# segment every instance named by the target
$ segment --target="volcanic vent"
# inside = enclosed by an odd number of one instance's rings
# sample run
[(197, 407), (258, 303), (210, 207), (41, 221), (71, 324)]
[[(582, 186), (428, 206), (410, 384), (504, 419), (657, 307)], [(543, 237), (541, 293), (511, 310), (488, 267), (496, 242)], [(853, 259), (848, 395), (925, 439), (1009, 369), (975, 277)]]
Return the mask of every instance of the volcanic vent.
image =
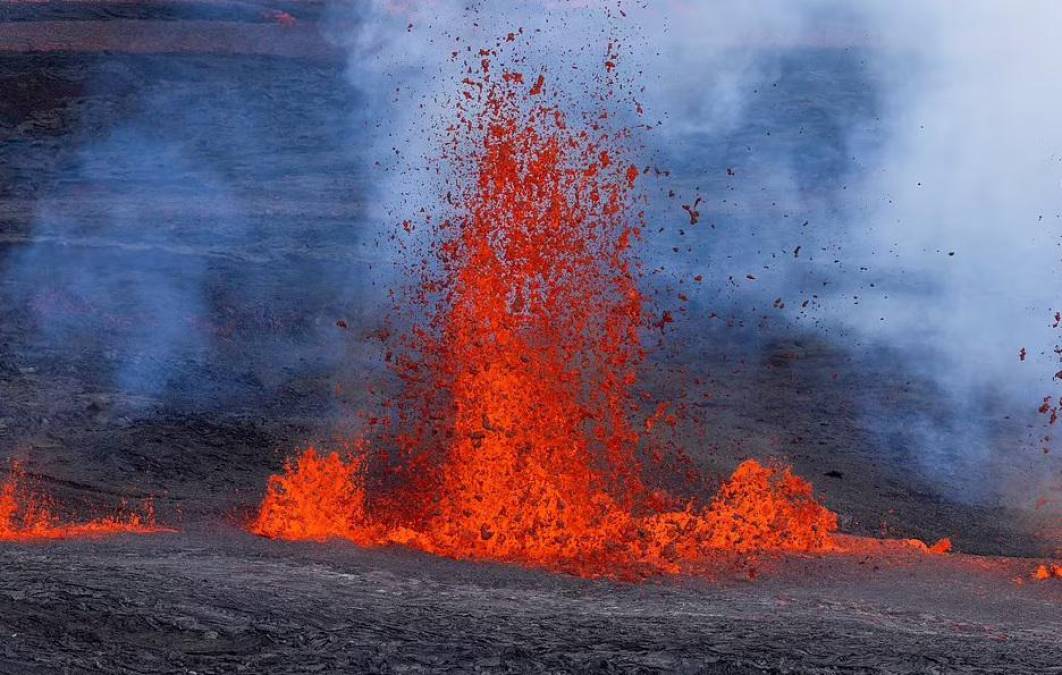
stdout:
[(387, 484), (366, 480), (382, 451), (355, 450), (345, 457), (308, 450), (272, 480), (252, 530), (265, 536), (298, 539), (347, 538), (365, 546), (398, 543), (454, 558), (489, 559), (560, 569), (587, 576), (674, 572), (717, 551), (829, 550), (838, 519), (813, 499), (811, 486), (784, 468), (744, 462), (709, 507), (683, 503), (643, 482), (634, 390), (644, 354), (640, 334), (647, 320), (633, 248), (644, 230), (636, 190), (640, 172), (633, 162), (634, 129), (620, 125), (622, 103), (640, 114), (640, 105), (617, 95), (619, 50), (609, 43), (590, 109), (579, 109), (551, 90), (545, 73), (528, 74), (498, 63), (520, 36), (511, 34), (493, 49), (482, 49), (466, 71), (440, 161), (453, 172), (447, 180), (449, 214), (402, 223), (405, 231), (428, 228), (432, 244), (416, 273), (421, 282), (412, 292), (397, 294), (428, 316), (407, 331), (394, 366), (404, 385), (390, 439), (401, 460)]

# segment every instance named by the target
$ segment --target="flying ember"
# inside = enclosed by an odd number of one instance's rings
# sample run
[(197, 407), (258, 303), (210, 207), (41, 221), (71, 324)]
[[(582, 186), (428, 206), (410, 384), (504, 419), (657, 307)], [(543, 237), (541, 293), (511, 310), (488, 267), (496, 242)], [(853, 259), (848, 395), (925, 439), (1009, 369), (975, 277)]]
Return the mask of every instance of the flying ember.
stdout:
[(715, 551), (822, 551), (831, 549), (838, 518), (815, 501), (810, 485), (785, 468), (746, 460), (708, 506), (686, 505), (645, 485), (637, 453), (640, 443), (633, 390), (644, 354), (639, 332), (647, 322), (633, 250), (643, 230), (635, 192), (640, 173), (631, 159), (632, 129), (619, 127), (612, 111), (618, 52), (610, 43), (595, 109), (570, 114), (543, 74), (530, 75), (496, 66), (498, 50), (482, 50), (466, 76), (443, 152), (451, 213), (425, 222), (433, 234), (431, 257), (411, 298), (428, 318), (409, 329), (395, 367), (405, 387), (398, 401), (400, 463), (388, 481), (369, 481), (373, 452), (322, 455), (311, 448), (272, 479), (252, 530), (265, 536), (292, 539), (346, 538), (362, 545), (402, 544), (447, 557), (513, 562), (592, 576), (675, 572)]

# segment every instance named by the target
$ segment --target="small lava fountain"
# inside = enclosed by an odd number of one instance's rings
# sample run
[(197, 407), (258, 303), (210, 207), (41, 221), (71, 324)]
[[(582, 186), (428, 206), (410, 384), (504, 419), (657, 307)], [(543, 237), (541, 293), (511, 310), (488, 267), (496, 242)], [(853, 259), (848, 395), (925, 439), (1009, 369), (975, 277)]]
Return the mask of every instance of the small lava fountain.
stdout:
[(617, 50), (610, 44), (603, 64), (601, 108), (571, 118), (550, 92), (546, 77), (495, 67), (498, 49), (482, 50), (468, 70), (444, 150), (444, 161), (453, 170), (447, 198), (454, 211), (445, 219), (426, 218), (437, 266), (426, 265), (413, 297), (430, 318), (406, 334), (407, 355), (393, 361), (404, 386), (398, 413), (408, 426), (394, 441), (403, 449), (402, 483), (383, 496), (368, 495), (365, 448), (343, 456), (308, 450), (271, 481), (252, 530), (268, 537), (318, 540), (338, 536), (368, 546), (396, 543), (453, 558), (503, 561), (566, 571), (585, 576), (673, 573), (718, 551), (831, 551), (838, 518), (814, 499), (811, 486), (784, 467), (745, 461), (708, 506), (688, 505), (643, 484), (633, 390), (643, 351), (639, 335), (646, 321), (631, 248), (643, 232), (634, 189), (641, 174), (630, 159), (631, 130), (616, 128), (607, 104), (615, 88)]
[(13, 464), (9, 476), (0, 486), (0, 541), (26, 541), (44, 539), (61, 539), (129, 533), (144, 534), (166, 531), (156, 524), (153, 505), (150, 501), (146, 502), (140, 512), (130, 512), (78, 523), (63, 523), (60, 519), (51, 500), (33, 490), (28, 484), (24, 470), (17, 464)]

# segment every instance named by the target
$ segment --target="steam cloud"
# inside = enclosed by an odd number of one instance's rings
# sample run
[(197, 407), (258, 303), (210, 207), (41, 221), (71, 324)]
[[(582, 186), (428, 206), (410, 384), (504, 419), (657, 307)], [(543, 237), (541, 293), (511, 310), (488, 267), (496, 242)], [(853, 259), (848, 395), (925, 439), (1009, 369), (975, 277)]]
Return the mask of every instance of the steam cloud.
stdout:
[[(678, 276), (701, 273), (710, 281), (692, 302), (701, 308), (753, 321), (781, 297), (790, 309), (774, 321), (774, 331), (817, 331), (875, 368), (894, 361), (896, 370), (931, 382), (938, 392), (929, 409), (900, 410), (868, 393), (862, 401), (866, 426), (884, 443), (913, 447), (914, 465), (955, 498), (995, 501), (1008, 479), (984, 475), (1000, 458), (1050, 477), (1054, 460), (1039, 453), (1045, 425), (1035, 412), (1042, 397), (1057, 393), (1054, 314), (1057, 309), (1062, 203), (1062, 133), (1053, 122), (1052, 96), (1062, 76), (1047, 64), (1058, 62), (1062, 8), (1051, 2), (1001, 3), (783, 1), (623, 3), (626, 17), (605, 14), (611, 3), (540, 1), (503, 9), (485, 2), (362, 3), (357, 30), (346, 33), (351, 80), (395, 95), (371, 111), (371, 120), (390, 119), (380, 137), (409, 157), (431, 155), (429, 125), (453, 88), (438, 57), (463, 45), (478, 47), (518, 26), (527, 29), (540, 67), (560, 74), (553, 86), (580, 88), (567, 74), (594, 68), (611, 22), (626, 39), (627, 68), (644, 72), (646, 121), (654, 126), (646, 158), (673, 173), (658, 189), (678, 191), (678, 200), (655, 198), (654, 226), (683, 220), (679, 205), (703, 197), (701, 225), (650, 240), (649, 260)], [(439, 198), (407, 175), (393, 193), (392, 214)], [(685, 257), (670, 253), (675, 245), (693, 248)]]

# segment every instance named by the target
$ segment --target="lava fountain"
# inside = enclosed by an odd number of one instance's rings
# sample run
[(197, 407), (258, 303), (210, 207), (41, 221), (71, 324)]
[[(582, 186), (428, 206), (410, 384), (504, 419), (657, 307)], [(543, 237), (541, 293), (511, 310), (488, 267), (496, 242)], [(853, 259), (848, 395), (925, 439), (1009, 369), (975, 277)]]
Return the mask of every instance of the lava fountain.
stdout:
[(30, 488), (24, 471), (19, 464), (13, 464), (9, 476), (0, 486), (0, 541), (25, 541), (43, 539), (59, 539), (127, 533), (144, 534), (168, 531), (156, 525), (152, 502), (146, 502), (141, 512), (130, 512), (78, 523), (63, 523), (58, 516), (53, 503), (48, 499)]
[(450, 168), (447, 217), (404, 223), (404, 230), (427, 227), (434, 237), (412, 298), (428, 318), (410, 328), (394, 366), (403, 383), (393, 444), (401, 449), (400, 480), (373, 494), (366, 477), (372, 453), (322, 454), (311, 448), (272, 479), (252, 530), (265, 536), (292, 539), (346, 538), (365, 546), (400, 543), (443, 556), (519, 563), (591, 576), (672, 573), (717, 551), (820, 551), (832, 549), (837, 517), (814, 500), (811, 486), (783, 467), (744, 462), (708, 507), (683, 504), (643, 483), (634, 391), (643, 351), (639, 333), (648, 322), (631, 249), (643, 231), (635, 189), (641, 173), (631, 160), (632, 129), (617, 128), (612, 108), (618, 53), (610, 43), (602, 68), (598, 109), (571, 114), (551, 90), (544, 73), (531, 76), (495, 65), (499, 48), (517, 38), (512, 34), (468, 67), (443, 152), (443, 164)]

